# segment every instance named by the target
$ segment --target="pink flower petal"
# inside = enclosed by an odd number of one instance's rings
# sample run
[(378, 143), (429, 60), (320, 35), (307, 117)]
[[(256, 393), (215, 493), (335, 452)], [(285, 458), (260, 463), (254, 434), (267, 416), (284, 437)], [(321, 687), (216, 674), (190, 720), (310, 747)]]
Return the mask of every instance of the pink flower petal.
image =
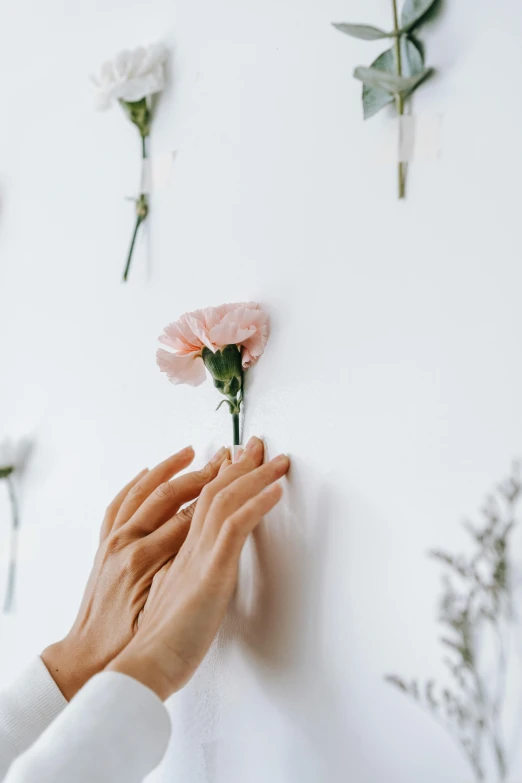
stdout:
[(166, 373), (171, 383), (176, 384), (187, 384), (193, 386), (200, 386), (206, 379), (206, 375), (204, 363), (199, 353), (184, 355), (172, 353), (163, 349), (158, 349), (157, 354), (157, 364), (161, 371)]
[(221, 348), (230, 344), (242, 344), (255, 333), (255, 328), (251, 327), (243, 328), (233, 321), (228, 321), (224, 320), (222, 323), (217, 325), (210, 330), (210, 339), (215, 346)]
[(200, 310), (186, 315), (188, 325), (197, 339), (204, 345), (212, 351), (215, 352), (215, 348), (210, 340), (208, 328), (206, 324), (206, 315), (204, 311)]
[(159, 368), (165, 372), (173, 383), (188, 383), (193, 386), (204, 382), (206, 376), (204, 364), (201, 358), (201, 351), (204, 346), (214, 352), (228, 345), (239, 345), (242, 349), (242, 362), (245, 369), (254, 364), (264, 351), (269, 335), (268, 315), (258, 303), (229, 303), (184, 314), (175, 322), (166, 327), (160, 341), (175, 353), (159, 350), (157, 355)]
[(159, 341), (171, 348), (177, 352), (185, 354), (201, 351), (203, 345), (202, 341), (197, 338), (190, 326), (188, 319), (189, 315), (183, 315), (178, 321), (170, 324), (165, 329), (163, 335), (160, 336)]

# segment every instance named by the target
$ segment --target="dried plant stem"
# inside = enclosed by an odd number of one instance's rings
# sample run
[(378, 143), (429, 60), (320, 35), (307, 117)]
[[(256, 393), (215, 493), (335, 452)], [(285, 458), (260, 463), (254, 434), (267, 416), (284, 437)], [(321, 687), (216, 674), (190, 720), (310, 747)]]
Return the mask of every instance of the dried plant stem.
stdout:
[[(394, 44), (396, 73), (400, 78), (403, 74), (402, 59), (399, 22), (398, 13), (397, 0), (392, 0), (393, 8), (394, 38)], [(399, 161), (398, 166), (398, 195), (399, 199), (405, 199), (406, 173), (406, 165), (403, 161)], [(404, 96), (398, 93), (396, 96), (396, 106), (399, 117), (404, 116)]]
[(13, 477), (10, 475), (6, 478), (12, 515), (11, 524), (11, 536), (7, 583), (3, 610), (6, 614), (11, 612), (13, 608), (16, 579), (16, 571), (18, 544), (18, 535), (20, 522), (18, 506)]
[[(141, 193), (136, 203), (136, 221), (130, 245), (123, 277), (123, 281), (126, 282), (128, 278), (136, 240), (140, 226), (144, 221), (148, 214), (148, 200), (145, 193)], [(142, 145), (142, 161), (147, 159), (146, 136), (141, 135)]]

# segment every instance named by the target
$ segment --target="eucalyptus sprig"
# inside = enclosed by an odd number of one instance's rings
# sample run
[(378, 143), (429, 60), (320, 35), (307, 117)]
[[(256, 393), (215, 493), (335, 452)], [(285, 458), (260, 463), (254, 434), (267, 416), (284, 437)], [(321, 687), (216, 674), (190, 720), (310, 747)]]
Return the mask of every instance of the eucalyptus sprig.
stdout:
[(481, 526), (465, 525), (473, 544), (472, 554), (458, 556), (439, 550), (430, 553), (444, 568), (443, 587), (439, 605), (439, 621), (443, 629), (440, 642), (446, 654), (442, 660), (450, 678), (447, 683), (439, 684), (432, 678), (423, 683), (394, 675), (386, 676), (386, 681), (411, 698), (449, 732), (467, 758), (477, 782), (485, 781), (488, 768), (493, 764), (499, 782), (506, 780), (509, 772), (503, 721), (507, 688), (508, 653), (512, 627), (515, 619), (513, 607), (514, 571), (512, 559), (512, 538), (522, 497), (522, 484), (518, 466), (514, 467), (513, 475), (491, 495), (482, 511), (483, 521)]
[[(342, 23), (332, 23), (336, 29), (352, 37), (368, 41), (374, 41), (382, 39), (393, 39), (393, 45), (373, 61), (369, 67), (359, 66), (354, 70), (354, 77), (363, 83), (362, 96), (364, 119), (370, 118), (386, 106), (394, 102), (399, 116), (404, 116), (406, 101), (421, 84), (433, 73), (433, 69), (425, 67), (423, 50), (414, 36), (415, 31), (439, 0), (406, 0), (399, 18), (399, 13), (397, 0), (392, 0), (393, 22), (393, 29), (388, 31), (369, 25)], [(398, 165), (398, 199), (406, 198), (406, 162), (400, 161)]]

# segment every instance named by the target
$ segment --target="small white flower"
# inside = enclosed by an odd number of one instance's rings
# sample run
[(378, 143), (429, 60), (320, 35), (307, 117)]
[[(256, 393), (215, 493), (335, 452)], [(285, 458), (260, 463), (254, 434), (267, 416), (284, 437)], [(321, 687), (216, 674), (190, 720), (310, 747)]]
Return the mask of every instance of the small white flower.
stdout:
[(10, 438), (6, 438), (0, 442), (0, 471), (10, 469), (14, 471), (22, 471), (28, 458), (31, 447), (30, 441), (25, 438), (15, 441)]
[(94, 87), (94, 93), (95, 105), (98, 110), (104, 110), (110, 107), (115, 100), (122, 100), (135, 103), (145, 97), (161, 92), (165, 85), (165, 63), (167, 55), (167, 51), (163, 44), (157, 43), (146, 47), (139, 47), (131, 51), (125, 50), (120, 52), (113, 61), (107, 61), (102, 65), (100, 75), (96, 77), (91, 77)]

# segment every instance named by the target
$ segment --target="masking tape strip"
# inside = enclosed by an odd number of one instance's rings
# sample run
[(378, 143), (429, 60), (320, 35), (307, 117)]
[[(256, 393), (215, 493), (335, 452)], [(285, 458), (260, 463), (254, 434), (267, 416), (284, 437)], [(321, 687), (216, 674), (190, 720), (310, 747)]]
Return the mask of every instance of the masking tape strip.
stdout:
[(381, 141), (379, 159), (384, 163), (391, 163), (402, 162), (406, 163), (421, 162), (433, 162), (439, 160), (441, 153), (442, 123), (442, 115), (406, 115), (394, 119), (391, 128), (387, 125)]
[(140, 193), (149, 194), (154, 190), (163, 189), (169, 184), (173, 163), (177, 153), (174, 150), (163, 154), (144, 159), (142, 162), (142, 166), (140, 182)]

